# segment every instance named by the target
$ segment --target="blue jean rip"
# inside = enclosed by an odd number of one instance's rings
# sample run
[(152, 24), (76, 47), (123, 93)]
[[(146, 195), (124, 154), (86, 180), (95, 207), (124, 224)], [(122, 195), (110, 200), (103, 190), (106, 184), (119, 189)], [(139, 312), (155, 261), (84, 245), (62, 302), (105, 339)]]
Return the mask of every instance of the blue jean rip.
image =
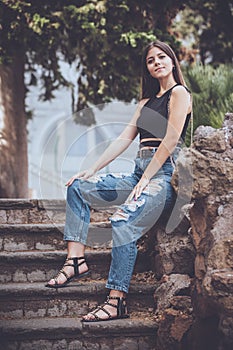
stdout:
[(97, 174), (92, 176), (86, 180), (84, 180), (90, 183), (97, 183), (102, 181), (106, 178), (112, 178), (110, 177), (117, 179), (121, 179), (126, 178), (124, 177), (131, 175), (127, 173), (110, 173), (106, 174), (104, 173), (102, 174)]
[(86, 180), (84, 180), (90, 183), (97, 183), (103, 180), (103, 178), (107, 175), (102, 174), (104, 175), (100, 175), (96, 174), (98, 175), (94, 175), (89, 178)]
[(154, 179), (150, 180), (149, 184), (146, 186), (142, 192), (143, 194), (150, 195), (155, 195), (162, 190), (162, 184), (163, 180), (159, 178), (158, 179)]
[(127, 202), (118, 209), (117, 210), (110, 218), (111, 221), (126, 221), (129, 219), (130, 213), (130, 212), (132, 213), (136, 212), (138, 208), (139, 208), (145, 204), (145, 199), (139, 199), (135, 201), (133, 198), (131, 201)]

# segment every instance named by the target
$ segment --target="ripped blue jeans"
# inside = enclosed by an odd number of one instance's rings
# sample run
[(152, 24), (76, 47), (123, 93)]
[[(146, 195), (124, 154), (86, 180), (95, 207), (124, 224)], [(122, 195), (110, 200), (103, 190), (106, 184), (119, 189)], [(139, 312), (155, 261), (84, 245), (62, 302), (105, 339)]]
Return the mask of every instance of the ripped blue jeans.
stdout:
[(85, 181), (77, 179), (67, 188), (66, 215), (66, 220), (64, 232), (64, 240), (80, 242), (86, 246), (90, 219), (90, 208), (102, 208), (112, 206), (118, 206), (117, 210), (110, 218), (112, 229), (112, 259), (106, 288), (122, 291), (127, 293), (128, 291), (137, 255), (137, 240), (151, 228), (158, 221), (162, 214), (168, 213), (174, 202), (175, 198), (175, 194), (170, 182), (179, 148), (177, 148), (151, 180), (137, 200), (126, 200), (134, 187), (138, 182), (157, 149), (155, 148), (149, 157), (138, 156), (135, 160), (135, 167), (132, 174), (100, 174), (92, 177)]

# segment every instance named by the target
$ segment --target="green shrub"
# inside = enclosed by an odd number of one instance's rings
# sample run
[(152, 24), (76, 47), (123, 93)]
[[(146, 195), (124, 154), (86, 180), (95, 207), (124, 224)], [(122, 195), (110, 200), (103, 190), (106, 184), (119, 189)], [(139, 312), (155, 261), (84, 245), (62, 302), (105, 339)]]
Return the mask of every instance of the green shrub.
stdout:
[[(193, 100), (193, 127), (194, 131), (199, 125), (208, 125), (217, 128), (221, 127), (224, 117), (227, 112), (233, 112), (233, 65), (220, 65), (216, 68), (210, 65), (205, 65), (197, 64), (194, 66), (185, 68), (184, 73), (186, 83), (192, 92)], [(187, 143), (189, 143), (190, 135), (190, 126), (189, 128), (187, 138)]]

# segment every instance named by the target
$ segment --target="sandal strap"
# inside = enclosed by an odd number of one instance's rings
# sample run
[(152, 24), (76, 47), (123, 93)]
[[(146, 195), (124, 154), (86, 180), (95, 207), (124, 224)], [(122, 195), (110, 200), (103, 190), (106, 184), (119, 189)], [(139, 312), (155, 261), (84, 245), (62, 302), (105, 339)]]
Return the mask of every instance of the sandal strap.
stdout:
[[(73, 261), (73, 264), (65, 263), (64, 267), (67, 266), (72, 266), (74, 269), (74, 274), (75, 276), (79, 276), (80, 272), (79, 274), (79, 266), (80, 266), (85, 263), (86, 263), (86, 260), (84, 256), (80, 257), (75, 257), (67, 258), (66, 261), (67, 262), (71, 260)], [(79, 263), (78, 262), (79, 260), (83, 260)]]
[[(108, 296), (104, 304), (98, 306), (92, 311), (88, 313), (94, 317), (94, 320), (90, 320), (90, 322), (99, 321), (109, 320), (111, 319), (124, 318), (129, 317), (127, 314), (126, 299), (123, 297), (114, 297)], [(106, 308), (107, 304), (108, 305), (112, 307), (117, 308), (117, 314), (116, 316), (112, 316), (112, 315)], [(108, 317), (108, 318), (101, 317), (97, 315), (100, 311), (104, 312)], [(112, 300), (116, 300), (118, 301), (117, 304), (113, 304), (110, 302), (109, 301)], [(86, 320), (84, 319), (83, 319), (84, 321)]]
[[(122, 297), (115, 297), (109, 296), (108, 295), (107, 300), (105, 303), (113, 307), (117, 308), (117, 316), (121, 316), (126, 314), (126, 308), (127, 310), (126, 303), (126, 298)], [(109, 300), (118, 300), (118, 301), (117, 305), (115, 305), (109, 302)]]
[(69, 277), (66, 272), (62, 269), (62, 270), (59, 271), (59, 273), (62, 273), (68, 280)]
[(67, 281), (69, 278), (69, 277), (65, 271), (61, 270), (60, 270), (57, 275), (54, 279), (55, 282), (58, 283), (58, 278), (60, 274), (63, 274), (66, 278)]
[(108, 305), (112, 306), (110, 307), (118, 308), (118, 305), (113, 304), (107, 301), (103, 304)]
[(97, 321), (101, 321), (101, 318), (99, 316), (98, 317), (94, 311), (89, 313), (94, 316)]
[(83, 256), (81, 257), (71, 257), (66, 259), (66, 261), (71, 260), (77, 259), (78, 260), (84, 259), (85, 261), (85, 257)]
[[(104, 319), (100, 317), (96, 314), (100, 311), (102, 311), (108, 316), (109, 320), (112, 316), (109, 311), (105, 309), (105, 305), (107, 305), (107, 302), (104, 303), (104, 304), (97, 307), (94, 311), (90, 312), (90, 314), (94, 316), (97, 321), (101, 321)], [(109, 305), (111, 305), (110, 303)]]
[(91, 313), (97, 317), (99, 318), (97, 319), (101, 319), (100, 317), (95, 314), (99, 312), (99, 311), (103, 311), (104, 313), (108, 315), (109, 319), (110, 318), (112, 317), (109, 311), (104, 308), (105, 304), (103, 305), (101, 305), (96, 308), (96, 309)]
[(122, 300), (126, 301), (126, 298), (124, 297), (119, 297), (113, 296), (115, 297), (108, 295), (107, 298), (107, 300)]

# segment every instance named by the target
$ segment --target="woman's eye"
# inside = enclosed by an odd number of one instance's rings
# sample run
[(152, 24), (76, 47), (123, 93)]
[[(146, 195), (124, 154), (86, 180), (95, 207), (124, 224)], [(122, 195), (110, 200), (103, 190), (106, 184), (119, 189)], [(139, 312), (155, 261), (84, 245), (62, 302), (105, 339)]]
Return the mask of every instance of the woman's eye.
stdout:
[(148, 59), (147, 64), (149, 64), (153, 63), (153, 59), (149, 60)]
[(161, 59), (165, 58), (165, 55), (162, 55), (158, 57)]

